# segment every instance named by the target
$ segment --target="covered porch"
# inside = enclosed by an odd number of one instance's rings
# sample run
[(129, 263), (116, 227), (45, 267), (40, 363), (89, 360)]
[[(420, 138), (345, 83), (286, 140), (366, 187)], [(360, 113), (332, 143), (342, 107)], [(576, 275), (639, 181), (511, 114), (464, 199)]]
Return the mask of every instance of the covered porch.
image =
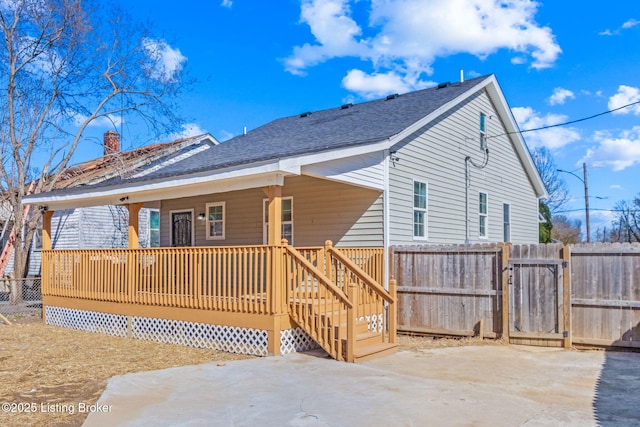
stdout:
[[(124, 336), (259, 355), (275, 355), (321, 347), (337, 360), (358, 361), (395, 351), (395, 288), (393, 280), (385, 286), (385, 256), (383, 247), (334, 246), (329, 240), (322, 245), (294, 247), (285, 237), (287, 230), (283, 225), (283, 177), (275, 176), (276, 185), (260, 186), (265, 202), (265, 244), (220, 245), (221, 241), (212, 241), (207, 245), (175, 247), (139, 248), (138, 212), (150, 199), (150, 194), (129, 192), (119, 199), (129, 210), (128, 249), (52, 249), (51, 220), (57, 203), (50, 203), (43, 210), (42, 290), (45, 321), (51, 324)], [(241, 191), (247, 188), (227, 188), (231, 191)], [(60, 207), (70, 204), (66, 200)]]

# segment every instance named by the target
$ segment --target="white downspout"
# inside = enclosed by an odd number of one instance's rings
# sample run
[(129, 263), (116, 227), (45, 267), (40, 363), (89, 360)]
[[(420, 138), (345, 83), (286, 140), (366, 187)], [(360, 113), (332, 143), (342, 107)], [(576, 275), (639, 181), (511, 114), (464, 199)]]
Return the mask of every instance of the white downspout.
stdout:
[(390, 277), (389, 266), (389, 262), (390, 232), (390, 212), (389, 189), (389, 162), (390, 150), (387, 149), (383, 151), (383, 173), (384, 177), (383, 196), (383, 235), (384, 257), (384, 281), (383, 285), (387, 290)]

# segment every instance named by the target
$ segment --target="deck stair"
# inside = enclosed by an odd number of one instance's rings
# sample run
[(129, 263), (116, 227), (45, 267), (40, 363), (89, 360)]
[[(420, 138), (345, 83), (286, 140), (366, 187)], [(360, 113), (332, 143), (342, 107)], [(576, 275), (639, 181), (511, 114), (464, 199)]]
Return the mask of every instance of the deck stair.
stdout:
[[(326, 274), (308, 261), (293, 248), (289, 247), (294, 262), (288, 265), (289, 299), (289, 309), (292, 319), (333, 358), (350, 362), (360, 362), (396, 353), (398, 346), (393, 340), (394, 334), (385, 334), (386, 319), (389, 306), (385, 306), (385, 301), (396, 302), (390, 295), (377, 295), (385, 290), (363, 271), (353, 264), (348, 263), (344, 257), (335, 257), (341, 261), (339, 268), (349, 267), (349, 275), (343, 271), (337, 275), (335, 267), (338, 263), (333, 262), (334, 267), (333, 274)], [(343, 284), (349, 278), (349, 285), (345, 286), (330, 279), (329, 276), (342, 278)], [(308, 284), (313, 282), (313, 286), (299, 286), (300, 283)], [(379, 287), (372, 292), (370, 285)]]

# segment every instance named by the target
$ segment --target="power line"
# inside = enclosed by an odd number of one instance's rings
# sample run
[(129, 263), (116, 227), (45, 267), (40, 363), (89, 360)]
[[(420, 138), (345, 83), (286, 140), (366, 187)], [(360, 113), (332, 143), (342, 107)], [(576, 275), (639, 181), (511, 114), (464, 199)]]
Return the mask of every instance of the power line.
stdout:
[(576, 123), (593, 119), (604, 115), (609, 114), (622, 109), (635, 105), (640, 104), (640, 101), (636, 101), (622, 106), (614, 109), (612, 109), (589, 116), (574, 120), (552, 125), (548, 125), (540, 127), (530, 129), (514, 131), (491, 136), (487, 136), (486, 139), (494, 138), (506, 135), (517, 134), (522, 134), (524, 133), (542, 130), (558, 127), (570, 125)]
[[(614, 209), (594, 208), (589, 209), (592, 211), (614, 212), (616, 212), (640, 213), (640, 209), (622, 210), (624, 209)], [(584, 212), (584, 208), (579, 208), (577, 209), (570, 209), (558, 211), (553, 212), (552, 214), (560, 213), (579, 212)]]

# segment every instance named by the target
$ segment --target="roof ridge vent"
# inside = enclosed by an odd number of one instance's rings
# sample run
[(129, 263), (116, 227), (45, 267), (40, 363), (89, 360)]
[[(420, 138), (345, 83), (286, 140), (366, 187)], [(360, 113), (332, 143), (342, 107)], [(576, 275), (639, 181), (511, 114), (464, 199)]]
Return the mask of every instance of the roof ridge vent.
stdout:
[(299, 117), (302, 118), (310, 116), (313, 113), (309, 112), (303, 112), (305, 113), (301, 113)]
[(346, 103), (348, 104), (344, 104), (339, 108), (342, 110), (347, 109), (353, 107), (353, 103)]
[(400, 96), (398, 95), (400, 94), (396, 93), (394, 94), (388, 95), (386, 98), (387, 101), (394, 99)]
[(450, 86), (452, 84), (449, 82), (442, 82), (444, 83), (440, 83), (437, 85), (437, 89), (442, 89)]

